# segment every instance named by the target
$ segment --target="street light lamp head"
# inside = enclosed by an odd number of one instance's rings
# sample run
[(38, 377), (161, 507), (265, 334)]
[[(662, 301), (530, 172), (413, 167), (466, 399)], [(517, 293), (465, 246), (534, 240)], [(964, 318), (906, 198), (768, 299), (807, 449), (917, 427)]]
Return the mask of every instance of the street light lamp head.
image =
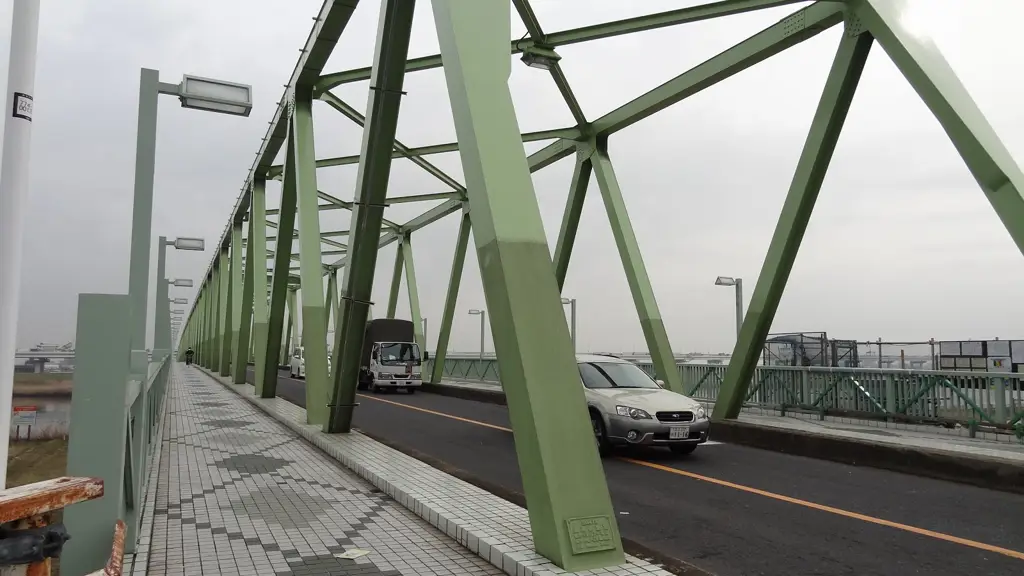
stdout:
[(551, 70), (561, 58), (553, 49), (534, 45), (524, 47), (522, 54), (521, 59), (527, 66), (538, 69), (545, 70)]
[(184, 305), (188, 304), (188, 299), (186, 298), (175, 298), (171, 300), (171, 303), (178, 305)]
[(561, 297), (561, 302), (563, 305), (570, 304), (575, 300), (573, 299), (567, 298), (563, 297), (562, 299)]
[(722, 276), (718, 276), (715, 282), (715, 285), (720, 286), (732, 286), (736, 285), (737, 279), (732, 277)]
[(177, 250), (200, 251), (204, 251), (205, 247), (205, 240), (202, 238), (191, 238), (179, 237), (174, 240), (173, 245)]
[(175, 310), (171, 310), (171, 314), (184, 314), (184, 309), (173, 309)]
[(176, 279), (172, 281), (171, 280), (171, 284), (176, 287), (184, 287), (188, 288), (193, 287), (193, 281), (190, 279)]
[(179, 97), (182, 107), (240, 116), (248, 116), (252, 108), (252, 89), (250, 85), (240, 84), (188, 75), (184, 75), (179, 88)]
[(472, 315), (477, 315), (482, 314), (485, 312), (483, 310), (475, 309), (471, 309), (467, 312)]

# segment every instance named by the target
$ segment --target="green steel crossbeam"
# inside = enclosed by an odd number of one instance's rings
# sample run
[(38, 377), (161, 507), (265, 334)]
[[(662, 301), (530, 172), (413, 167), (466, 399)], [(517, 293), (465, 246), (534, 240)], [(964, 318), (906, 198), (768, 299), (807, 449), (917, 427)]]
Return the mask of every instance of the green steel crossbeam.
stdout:
[[(522, 133), (523, 143), (558, 139), (574, 139), (580, 137), (581, 132), (578, 128), (573, 127)], [(409, 148), (407, 155), (396, 150), (392, 154), (393, 159), (415, 156), (421, 157), (430, 155), (457, 152), (459, 147), (457, 142), (448, 143)], [(349, 156), (334, 157), (317, 160), (317, 168), (357, 164), (359, 160), (359, 155), (347, 155)], [(274, 166), (271, 174), (280, 175), (281, 166)]]
[[(547, 46), (554, 47), (602, 39), (730, 15), (803, 2), (807, 0), (726, 0), (708, 4), (684, 8), (627, 19), (556, 32), (544, 36), (544, 42)], [(315, 92), (330, 90), (342, 84), (363, 81), (370, 79), (371, 68), (366, 67), (322, 75), (315, 85)], [(405, 68), (406, 73), (442, 67), (441, 54), (407, 60)], [(532, 42), (512, 39), (510, 43), (510, 54), (514, 55), (522, 52)]]
[[(445, 172), (428, 161), (411, 153), (410, 148), (395, 139), (394, 150), (402, 154), (412, 162), (454, 190), (465, 194), (465, 186), (459, 182)], [(329, 92), (324, 92), (319, 95), (320, 99), (361, 127), (365, 126), (365, 118), (362, 114), (335, 95)]]
[(590, 157), (593, 152), (592, 146), (578, 150), (576, 162), (570, 188), (556, 245), (553, 260), (556, 278), (560, 292), (564, 287), (565, 279), (585, 199), (586, 193), (593, 170), (593, 164)]

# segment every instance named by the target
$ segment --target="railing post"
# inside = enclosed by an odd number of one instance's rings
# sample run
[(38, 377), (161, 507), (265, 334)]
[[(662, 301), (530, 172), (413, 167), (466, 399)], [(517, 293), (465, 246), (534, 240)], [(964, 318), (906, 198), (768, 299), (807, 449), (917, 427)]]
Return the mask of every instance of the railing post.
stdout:
[(1006, 378), (998, 377), (1000, 378), (994, 378), (995, 382), (994, 390), (995, 400), (995, 420), (1000, 424), (1006, 424), (1009, 420), (1006, 401)]
[(895, 381), (893, 376), (891, 373), (885, 375), (885, 409), (890, 415), (895, 414), (897, 410), (896, 399), (896, 390)]
[(125, 353), (131, 340), (131, 302), (127, 295), (83, 294), (79, 296), (76, 340), (76, 353), (67, 462), (67, 473), (71, 476), (97, 477), (103, 481), (105, 494), (103, 498), (71, 506), (64, 511), (64, 523), (74, 538), (65, 546), (62, 556), (62, 575), (77, 576), (102, 568), (109, 557), (110, 543), (110, 527), (124, 516), (125, 449), (127, 441), (126, 401), (130, 359)]
[(809, 404), (811, 399), (810, 376), (809, 369), (805, 367), (800, 370), (801, 390), (801, 403), (805, 405)]

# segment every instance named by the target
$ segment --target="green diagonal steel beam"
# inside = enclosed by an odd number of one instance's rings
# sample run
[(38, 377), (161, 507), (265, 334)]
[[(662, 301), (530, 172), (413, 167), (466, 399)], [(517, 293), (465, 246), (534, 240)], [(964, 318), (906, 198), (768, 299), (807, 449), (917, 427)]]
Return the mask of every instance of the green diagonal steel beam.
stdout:
[(667, 333), (628, 213), (622, 194), (607, 148), (607, 141), (599, 140), (594, 143), (591, 159), (614, 237), (655, 371), (670, 389), (681, 394), (686, 394)]
[(396, 311), (402, 279), (403, 266), (404, 262), (403, 253), (405, 240), (404, 238), (398, 242), (395, 259), (387, 309), (386, 318), (392, 319), (395, 318)]
[(330, 414), (325, 432), (346, 432), (350, 430), (357, 381), (359, 377), (361, 352), (384, 211), (383, 201), (386, 196), (404, 80), (404, 64), (407, 57), (415, 4), (415, 0), (382, 0), (374, 59), (373, 76), (369, 93), (361, 154), (352, 219), (353, 233), (350, 237), (350, 250), (343, 296), (346, 300), (340, 331), (341, 361), (334, 373)]
[(713, 413), (715, 419), (736, 418), (744, 400), (766, 337), (770, 329), (800, 245), (870, 50), (872, 39), (869, 34), (858, 34), (848, 25), (829, 74), (780, 216), (739, 333)]
[(471, 224), (468, 210), (464, 209), (460, 223), (446, 297), (433, 360), (430, 382), (434, 384), (440, 384), (442, 380), (446, 355), (463, 271)]
[(328, 275), (328, 282), (325, 300), (325, 328), (326, 332), (332, 332), (331, 325), (331, 321), (332, 315), (335, 319), (335, 323), (337, 323), (337, 304), (338, 300), (337, 289), (337, 277), (336, 270), (332, 270)]
[[(554, 47), (596, 40), (736, 14), (803, 2), (807, 0), (726, 0), (712, 3), (572, 29), (547, 34), (544, 38), (545, 44)], [(366, 67), (322, 75), (316, 83), (316, 92), (330, 90), (342, 84), (368, 80), (372, 69)], [(405, 67), (407, 73), (442, 67), (441, 54), (409, 59)], [(531, 42), (513, 38), (510, 43), (510, 55), (519, 54)]]
[(312, 95), (308, 88), (299, 86), (296, 90), (288, 152), (296, 168), (292, 173), (296, 179), (296, 189), (300, 260), (302, 335), (301, 341), (304, 350), (305, 382), (305, 405), (308, 424), (323, 425), (326, 418), (328, 379), (328, 367), (325, 300), (323, 282), (323, 271), (321, 243), (344, 246), (336, 242), (321, 238), (320, 231), (315, 156), (312, 103)]
[[(248, 222), (248, 241), (244, 243), (247, 256), (247, 262), (239, 266), (243, 266), (242, 295), (239, 303), (238, 332), (236, 351), (233, 361), (233, 383), (238, 384), (245, 384), (247, 368), (252, 343), (254, 299), (253, 298), (255, 281), (254, 274), (262, 274), (265, 278), (265, 260), (253, 258), (254, 243), (252, 239), (254, 234), (254, 222), (250, 215)], [(262, 261), (263, 270), (256, 270)]]
[(874, 0), (858, 0), (852, 4), (864, 23), (938, 120), (958, 151), (1020, 251), (1024, 254), (1024, 174), (940, 51), (931, 40), (922, 38), (906, 28), (900, 15), (906, 9), (904, 0), (885, 2)]
[(511, 34), (510, 0), (432, 0), (434, 19), (445, 69), (445, 77), (466, 178), (474, 238), (488, 312), (492, 319), (492, 332), (509, 409), (535, 549), (568, 573), (625, 563), (616, 519), (597, 451), (567, 324), (550, 320), (563, 314), (544, 228), (508, 85), (511, 67), (506, 40)]
[(825, 0), (821, 0), (785, 18), (776, 24), (745, 40), (671, 80), (610, 112), (591, 123), (594, 133), (608, 135), (625, 128), (738, 73), (828, 29), (843, 21), (844, 3)]
[[(523, 143), (547, 140), (566, 139), (575, 139), (580, 137), (581, 131), (575, 127), (561, 128), (526, 133), (522, 134)], [(395, 150), (392, 154), (392, 159), (407, 158), (414, 155), (419, 157), (454, 152), (458, 152), (458, 144), (454, 142), (409, 148), (407, 154)], [(347, 155), (349, 156), (334, 157), (317, 160), (317, 168), (357, 164), (359, 160), (359, 155)], [(274, 165), (269, 172), (269, 177), (275, 178), (281, 175), (284, 165)]]
[(219, 368), (218, 373), (222, 376), (230, 376), (230, 364), (232, 348), (232, 334), (231, 330), (232, 320), (232, 308), (231, 304), (232, 290), (232, 276), (230, 265), (229, 247), (226, 245), (221, 248), (221, 258), (219, 278), (220, 295), (218, 301), (218, 319), (220, 342), (218, 352)]
[(423, 327), (414, 262), (411, 235), (411, 233), (407, 233), (403, 239), (401, 245), (401, 252), (404, 262), (404, 267), (406, 286), (410, 309), (410, 318), (413, 323), (415, 340), (419, 345), (421, 352), (426, 350), (425, 336), (423, 331)]
[(579, 151), (562, 220), (553, 258), (556, 279), (560, 292), (563, 288), (569, 262), (572, 252), (586, 194), (593, 171), (593, 166), (590, 156), (593, 152), (592, 148), (588, 147)]
[[(464, 185), (430, 162), (412, 153), (409, 147), (403, 144), (396, 139), (394, 149), (419, 167), (456, 191), (465, 192)], [(324, 92), (319, 95), (320, 99), (361, 127), (365, 126), (365, 118), (362, 114), (335, 95), (329, 92)]]

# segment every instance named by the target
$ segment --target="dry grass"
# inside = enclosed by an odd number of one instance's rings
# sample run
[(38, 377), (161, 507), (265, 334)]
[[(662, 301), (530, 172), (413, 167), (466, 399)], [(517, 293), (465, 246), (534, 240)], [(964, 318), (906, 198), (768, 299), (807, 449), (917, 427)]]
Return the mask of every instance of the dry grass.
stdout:
[(63, 439), (14, 442), (10, 444), (8, 459), (7, 487), (14, 487), (63, 476), (66, 470), (67, 440)]

